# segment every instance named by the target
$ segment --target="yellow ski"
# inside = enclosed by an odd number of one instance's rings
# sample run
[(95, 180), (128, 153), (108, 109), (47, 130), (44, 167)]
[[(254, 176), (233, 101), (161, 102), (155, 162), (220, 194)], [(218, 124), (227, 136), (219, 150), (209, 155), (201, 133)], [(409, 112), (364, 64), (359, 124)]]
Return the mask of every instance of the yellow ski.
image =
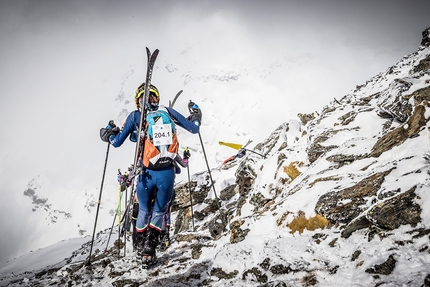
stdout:
[(221, 145), (224, 145), (230, 147), (234, 149), (239, 150), (241, 149), (243, 145), (242, 144), (230, 143), (219, 141), (220, 146)]

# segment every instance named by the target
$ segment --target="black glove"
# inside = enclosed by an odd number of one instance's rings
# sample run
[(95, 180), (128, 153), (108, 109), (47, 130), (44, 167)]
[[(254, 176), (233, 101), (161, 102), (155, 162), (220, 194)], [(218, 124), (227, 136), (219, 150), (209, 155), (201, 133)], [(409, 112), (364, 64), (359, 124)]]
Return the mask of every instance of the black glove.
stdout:
[(183, 159), (189, 159), (191, 155), (189, 150), (190, 149), (186, 148), (183, 153)]
[(188, 108), (190, 112), (190, 115), (186, 118), (190, 121), (193, 122), (197, 125), (199, 126), (201, 125), (202, 115), (201, 108), (200, 110), (199, 106), (190, 100), (190, 101), (188, 104)]
[(110, 136), (118, 134), (120, 131), (119, 127), (117, 127), (114, 123), (112, 119), (107, 126), (105, 127), (107, 128), (101, 128), (100, 131), (100, 136), (101, 140), (105, 142), (109, 142), (109, 140)]

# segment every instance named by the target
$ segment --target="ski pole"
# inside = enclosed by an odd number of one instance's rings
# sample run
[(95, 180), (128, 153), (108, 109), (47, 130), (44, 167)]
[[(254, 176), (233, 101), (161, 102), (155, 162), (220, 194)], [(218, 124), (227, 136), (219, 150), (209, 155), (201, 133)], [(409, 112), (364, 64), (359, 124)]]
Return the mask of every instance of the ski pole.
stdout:
[[(106, 245), (105, 249), (105, 253), (107, 252), (108, 248), (108, 247), (112, 233), (115, 222), (115, 221), (118, 215), (118, 219), (121, 217), (118, 214), (118, 208), (114, 216), (110, 231), (108, 239)], [(122, 198), (122, 195), (121, 196)]]
[(262, 154), (256, 152), (252, 150), (246, 149), (242, 149), (250, 152), (251, 152), (260, 156), (264, 158), (265, 160), (266, 158), (266, 156)]
[(193, 211), (193, 207), (191, 191), (191, 185), (190, 176), (189, 165), (187, 165), (188, 179), (188, 185), (190, 200), (191, 215), (193, 231), (194, 231), (194, 222)]
[(91, 264), (91, 259), (92, 251), (94, 240), (96, 228), (98, 217), (103, 188), (105, 175), (107, 166), (109, 151), (110, 146), (110, 142), (108, 142), (105, 161), (102, 178), (98, 202), (96, 214), (94, 226), (92, 237), (90, 250), (87, 264), (85, 265), (90, 266)]
[[(108, 247), (112, 233), (114, 224), (115, 222), (116, 217), (117, 217), (120, 204), (120, 202), (122, 194), (120, 196), (119, 202), (114, 216), (114, 217), (111, 227), (108, 239), (106, 245), (105, 250), (105, 254), (107, 251)], [(121, 193), (121, 185), (119, 185), (119, 192)]]
[[(124, 258), (126, 255), (126, 231), (124, 234)], [(120, 236), (121, 232), (121, 223), (120, 216), (118, 218), (118, 228), (119, 226), (118, 233)], [(127, 187), (125, 190), (125, 194), (126, 194), (124, 203), (125, 209), (127, 206)], [(121, 205), (121, 199), (120, 197), (119, 206)], [(120, 215), (120, 213), (118, 214)]]
[[(119, 193), (118, 191), (119, 197), (118, 204), (116, 209), (112, 224), (111, 226), (109, 235), (104, 252), (106, 253), (108, 249), (109, 244), (116, 218), (117, 218), (118, 215), (118, 225), (120, 225), (121, 211), (121, 202), (123, 194), (122, 182), (120, 180), (121, 174), (120, 169), (118, 169), (118, 173), (119, 189)], [(125, 189), (126, 193), (126, 199), (127, 197), (127, 189)]]
[(122, 195), (121, 188), (121, 183), (119, 189), (118, 204), (117, 208), (118, 220), (118, 257), (120, 257), (120, 236), (121, 238), (120, 231), (120, 226), (121, 208), (121, 199)]
[(204, 146), (201, 135), (200, 130), (198, 134), (199, 136), (199, 137), (203, 152), (207, 167), (208, 171), (211, 181), (214, 192), (215, 197), (218, 201), (218, 198), (216, 192), (214, 182), (211, 173), (207, 158)]
[(108, 239), (105, 249), (104, 253), (105, 252), (106, 254), (110, 240), (112, 233), (113, 227), (115, 222), (116, 216), (117, 218), (117, 213), (115, 213), (114, 218), (112, 223), (111, 228)]

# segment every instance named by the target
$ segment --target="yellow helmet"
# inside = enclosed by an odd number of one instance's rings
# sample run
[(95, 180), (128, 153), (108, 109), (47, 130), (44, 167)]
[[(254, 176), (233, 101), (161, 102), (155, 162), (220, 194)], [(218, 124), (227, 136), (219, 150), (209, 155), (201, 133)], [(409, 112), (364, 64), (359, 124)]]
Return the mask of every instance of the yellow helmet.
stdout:
[[(140, 98), (144, 95), (145, 87), (145, 83), (142, 83), (137, 89), (135, 93), (135, 103), (137, 108), (141, 107), (140, 106)], [(158, 89), (153, 85), (151, 83), (149, 91), (149, 95), (151, 95), (155, 97), (158, 104), (160, 102), (160, 98)]]

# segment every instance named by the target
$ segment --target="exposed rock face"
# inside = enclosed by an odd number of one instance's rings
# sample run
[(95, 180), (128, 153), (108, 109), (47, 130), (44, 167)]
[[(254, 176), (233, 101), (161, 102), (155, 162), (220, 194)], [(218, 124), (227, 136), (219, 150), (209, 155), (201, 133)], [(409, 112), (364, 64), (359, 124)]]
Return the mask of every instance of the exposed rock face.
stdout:
[(383, 263), (378, 265), (376, 265), (366, 270), (367, 273), (375, 274), (388, 275), (393, 271), (396, 265), (396, 260), (395, 260), (393, 255), (390, 255), (388, 259)]
[(348, 224), (342, 232), (342, 237), (348, 238), (354, 231), (364, 228), (374, 226), (383, 230), (393, 230), (400, 227), (400, 226), (410, 224), (411, 226), (415, 226), (422, 220), (420, 215), (422, 211), (421, 206), (415, 203), (416, 196), (415, 191), (416, 187), (414, 187), (403, 193), (401, 193), (389, 199), (374, 205), (366, 212)]
[(370, 197), (376, 197), (378, 190), (379, 190), (384, 179), (392, 170), (388, 170), (386, 171), (374, 174), (362, 180), (355, 185), (340, 191), (335, 191), (329, 192), (320, 197), (315, 207), (316, 213), (320, 213), (327, 219), (335, 223), (349, 223), (363, 212), (367, 208), (366, 204)]
[(430, 43), (430, 28), (426, 28), (422, 33), (422, 38), (421, 45), (424, 46), (429, 45)]
[(236, 194), (237, 194), (237, 189), (238, 185), (236, 184), (232, 184), (234, 185), (231, 185), (222, 190), (221, 190), (219, 198), (224, 201), (226, 201), (230, 199)]
[(197, 187), (197, 183), (192, 181), (191, 182), (180, 185), (175, 186), (175, 197), (171, 208), (172, 212), (178, 212), (175, 222), (174, 235), (183, 231), (189, 230), (192, 217), (205, 217), (208, 213), (192, 213), (191, 208), (191, 201), (193, 205), (203, 203), (208, 194), (210, 189), (208, 186), (204, 185)]
[(255, 146), (255, 150), (258, 150), (261, 155), (265, 156), (268, 154), (273, 151), (274, 148), (277, 144), (279, 140), (284, 141), (284, 145), (281, 145), (280, 149), (284, 148), (286, 145), (285, 146), (285, 141), (286, 139), (281, 136), (284, 133), (290, 129), (289, 124), (287, 123), (283, 123), (264, 141), (260, 143)]
[(219, 210), (220, 205), (219, 200), (215, 199), (206, 199), (204, 203), (206, 204), (204, 208), (202, 210), (193, 212), (195, 216), (198, 220), (202, 220), (205, 218), (210, 215), (212, 215)]
[(242, 229), (241, 226), (243, 225), (244, 221), (245, 220), (238, 220), (231, 223), (230, 226), (231, 233), (230, 240), (231, 243), (237, 243), (244, 240), (247, 234), (250, 230), (251, 229)]
[(326, 146), (322, 145), (322, 143), (329, 139), (334, 134), (338, 132), (336, 131), (331, 130), (333, 131), (326, 131), (316, 137), (312, 143), (307, 150), (308, 156), (310, 163), (314, 162), (322, 155), (333, 149), (337, 148), (339, 146), (333, 145)]
[(226, 227), (228, 223), (227, 217), (227, 213), (223, 210), (220, 210), (209, 223), (208, 228), (212, 238), (216, 240), (220, 238), (225, 230)]
[(210, 186), (202, 185), (197, 189), (197, 183), (192, 181), (191, 180), (190, 184), (187, 183), (180, 185), (175, 186), (175, 197), (174, 201), (172, 205), (172, 211), (176, 211), (190, 206), (192, 200), (193, 205), (198, 204), (203, 202), (207, 196), (210, 190)]
[(255, 206), (256, 206), (256, 210), (260, 209), (267, 203), (272, 199), (266, 198), (260, 193), (256, 193), (255, 195), (254, 193), (250, 199), (249, 203)]
[(211, 275), (214, 276), (218, 277), (220, 279), (230, 279), (234, 278), (238, 275), (238, 271), (236, 270), (232, 272), (228, 273), (227, 273), (223, 270), (220, 268), (213, 268), (211, 271)]
[(335, 154), (337, 155), (328, 156), (326, 159), (327, 161), (337, 163), (336, 168), (339, 168), (346, 164), (349, 164), (355, 161), (355, 160), (360, 157), (356, 155), (349, 155)]
[[(425, 87), (415, 91), (411, 94), (409, 96), (405, 96), (405, 98), (412, 98), (414, 101), (415, 105), (418, 105), (422, 103), (426, 105), (428, 105), (428, 102), (430, 102), (430, 85), (429, 87)], [(430, 67), (427, 67), (428, 70)]]
[(190, 209), (182, 209), (180, 210), (179, 210), (176, 217), (174, 230), (174, 234), (177, 234), (183, 231), (189, 230), (191, 219)]
[(428, 55), (428, 56), (421, 60), (418, 65), (412, 68), (411, 72), (414, 73), (422, 72), (424, 73), (429, 71), (430, 69), (430, 55)]
[(307, 125), (306, 124), (314, 119), (315, 119), (315, 115), (313, 113), (311, 114), (304, 114), (300, 113), (297, 115), (301, 121), (303, 125)]
[(400, 227), (400, 226), (410, 224), (413, 228), (422, 220), (420, 215), (422, 210), (419, 204), (415, 203), (416, 196), (415, 191), (416, 187), (413, 188), (401, 194), (372, 207), (368, 212), (366, 216), (368, 220), (381, 229), (389, 230), (393, 230)]
[(378, 99), (378, 107), (382, 109), (385, 112), (389, 114), (400, 122), (404, 122), (408, 119), (412, 112), (413, 106), (408, 100), (403, 97), (403, 94), (408, 91), (412, 84), (411, 82), (405, 80), (399, 79), (395, 79), (390, 85), (389, 89), (383, 91)]
[(428, 120), (425, 117), (425, 107), (422, 105), (420, 105), (415, 108), (413, 115), (409, 118), (405, 124), (403, 124), (391, 132), (388, 133), (379, 139), (373, 147), (371, 151), (368, 155), (370, 157), (377, 157), (384, 152), (389, 150), (394, 147), (400, 145), (407, 140), (407, 139), (418, 135), (418, 134), (426, 124)]
[(237, 170), (235, 175), (236, 177), (236, 182), (238, 186), (238, 191), (240, 195), (245, 196), (248, 194), (257, 175), (256, 171), (254, 169), (251, 164), (246, 161), (242, 161)]

